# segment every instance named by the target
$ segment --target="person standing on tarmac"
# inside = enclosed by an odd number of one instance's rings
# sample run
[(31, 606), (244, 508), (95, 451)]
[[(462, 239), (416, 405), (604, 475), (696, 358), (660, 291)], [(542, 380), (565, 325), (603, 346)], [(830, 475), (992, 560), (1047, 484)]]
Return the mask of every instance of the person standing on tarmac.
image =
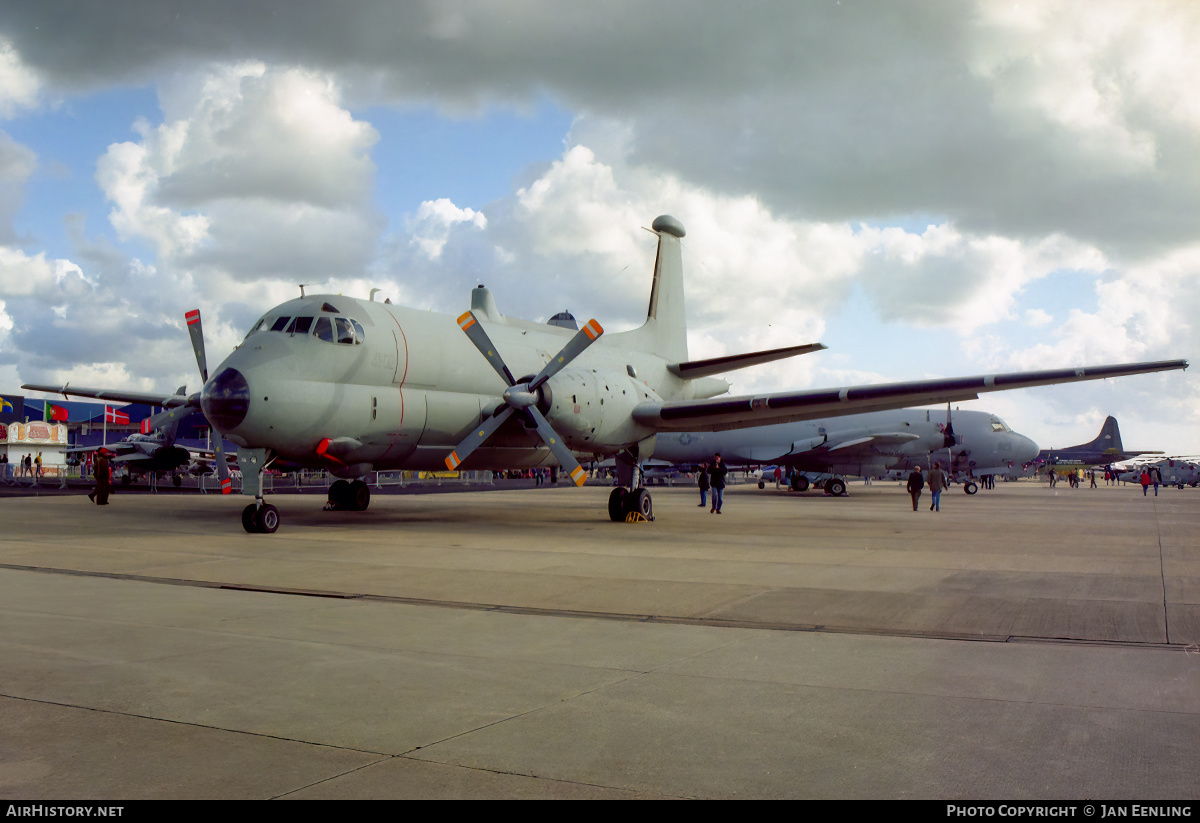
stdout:
[(95, 489), (87, 495), (98, 505), (107, 505), (111, 487), (111, 468), (107, 457), (102, 450), (97, 452), (94, 463)]
[(709, 513), (721, 513), (727, 468), (722, 461), (721, 456), (718, 452), (714, 457), (713, 464), (707, 469), (712, 491), (712, 505)]
[(925, 484), (921, 471), (921, 467), (918, 464), (908, 476), (907, 489), (911, 496), (912, 500), (912, 510), (915, 512), (918, 508), (918, 502)]
[(928, 485), (931, 492), (932, 500), (930, 510), (936, 511), (940, 511), (940, 499), (941, 493), (946, 485), (945, 475), (940, 468), (940, 463), (934, 462), (933, 466), (929, 473), (928, 480)]
[(708, 471), (708, 462), (701, 461), (697, 474), (697, 480), (700, 493), (700, 502), (697, 507), (704, 507), (707, 503), (707, 493), (710, 487), (710, 481)]

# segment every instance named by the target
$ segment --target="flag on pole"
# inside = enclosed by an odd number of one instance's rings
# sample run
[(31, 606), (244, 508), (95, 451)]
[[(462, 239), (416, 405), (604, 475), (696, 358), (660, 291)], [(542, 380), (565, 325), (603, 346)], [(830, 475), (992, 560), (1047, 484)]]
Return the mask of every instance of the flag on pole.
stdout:
[(105, 423), (126, 424), (130, 423), (128, 413), (115, 408), (105, 405)]
[(46, 401), (44, 404), (44, 422), (64, 421), (68, 421), (68, 412), (66, 408), (56, 405)]

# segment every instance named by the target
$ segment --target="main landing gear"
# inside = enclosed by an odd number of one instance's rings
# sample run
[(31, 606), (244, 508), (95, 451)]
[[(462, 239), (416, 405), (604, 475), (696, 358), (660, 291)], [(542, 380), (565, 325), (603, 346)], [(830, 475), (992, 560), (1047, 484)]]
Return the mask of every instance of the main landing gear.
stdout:
[(651, 496), (646, 488), (642, 487), (630, 490), (624, 487), (619, 486), (614, 488), (609, 497), (608, 508), (610, 519), (615, 522), (624, 522), (632, 515), (636, 515), (645, 520), (654, 521)]
[(363, 481), (358, 479), (351, 481), (342, 479), (334, 482), (329, 489), (326, 510), (363, 511), (368, 508), (371, 496), (369, 486)]

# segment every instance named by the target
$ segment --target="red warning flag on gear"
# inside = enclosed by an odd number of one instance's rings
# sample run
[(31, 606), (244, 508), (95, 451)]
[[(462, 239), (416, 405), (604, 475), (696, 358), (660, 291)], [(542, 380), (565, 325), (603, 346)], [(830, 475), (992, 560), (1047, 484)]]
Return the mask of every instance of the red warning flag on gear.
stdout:
[(105, 419), (107, 423), (122, 424), (127, 424), (130, 422), (128, 413), (105, 405)]

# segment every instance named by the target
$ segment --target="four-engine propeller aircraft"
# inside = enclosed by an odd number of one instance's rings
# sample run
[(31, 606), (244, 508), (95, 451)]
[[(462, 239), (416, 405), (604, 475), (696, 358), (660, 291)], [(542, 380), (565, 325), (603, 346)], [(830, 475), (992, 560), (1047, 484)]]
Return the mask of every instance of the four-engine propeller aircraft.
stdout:
[(1161, 455), (1163, 451), (1130, 451), (1124, 449), (1117, 421), (1111, 414), (1105, 420), (1098, 436), (1090, 442), (1066, 448), (1043, 450), (1037, 455), (1037, 463), (1047, 462), (1053, 464), (1106, 465), (1113, 462), (1127, 460), (1140, 455)]
[[(719, 452), (727, 465), (772, 464), (799, 470), (834, 475), (823, 482), (826, 492), (836, 495), (845, 494), (846, 486), (840, 475), (873, 476), (918, 465), (926, 467), (931, 459), (941, 459), (952, 474), (966, 473), (983, 474), (1007, 472), (1033, 459), (1039, 450), (1032, 440), (1011, 430), (999, 417), (986, 412), (960, 410), (942, 419), (940, 410), (902, 409), (713, 433), (693, 432), (658, 436), (653, 457), (675, 463), (697, 463)], [(804, 474), (794, 474), (791, 487), (806, 492), (810, 483)]]
[(712, 375), (824, 348), (818, 344), (698, 361), (688, 361), (681, 252), (682, 224), (662, 215), (651, 224), (659, 244), (646, 322), (638, 329), (606, 335), (594, 320), (579, 331), (502, 316), (485, 288), (474, 289), (471, 310), (458, 317), (337, 295), (302, 296), (269, 310), (208, 380), (197, 312), (189, 326), (205, 386), (191, 397), (28, 385), (26, 389), (202, 409), (213, 427), (238, 446), (244, 493), (254, 497), (241, 516), (246, 531), (274, 532), (280, 523), (278, 510), (263, 500), (262, 472), (276, 460), (328, 469), (340, 479), (329, 492), (340, 508), (365, 509), (371, 496), (362, 476), (379, 469), (512, 469), (558, 464), (579, 486), (585, 479), (575, 455), (616, 456), (617, 478), (608, 506), (611, 519), (652, 512), (651, 496), (640, 484), (640, 464), (652, 454), (659, 432), (713, 431), (971, 399), (984, 392), (1185, 368), (1186, 361), (1178, 360), (716, 398), (729, 386)]

